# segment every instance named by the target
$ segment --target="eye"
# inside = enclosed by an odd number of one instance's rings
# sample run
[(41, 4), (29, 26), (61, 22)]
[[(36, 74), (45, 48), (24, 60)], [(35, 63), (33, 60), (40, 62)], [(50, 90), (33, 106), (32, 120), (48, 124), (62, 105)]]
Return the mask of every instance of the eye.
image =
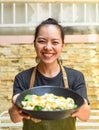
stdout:
[(60, 43), (57, 41), (53, 41), (53, 45), (56, 45)]
[(43, 40), (38, 40), (37, 42), (41, 44), (44, 44), (47, 43)]

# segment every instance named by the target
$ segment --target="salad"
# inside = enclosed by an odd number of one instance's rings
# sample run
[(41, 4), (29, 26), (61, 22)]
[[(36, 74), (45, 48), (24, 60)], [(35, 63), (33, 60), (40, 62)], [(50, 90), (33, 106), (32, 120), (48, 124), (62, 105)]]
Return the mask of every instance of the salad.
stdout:
[(37, 95), (27, 95), (25, 96), (23, 101), (21, 101), (22, 108), (28, 110), (43, 111), (50, 111), (65, 110), (77, 108), (77, 106), (72, 98), (68, 97), (66, 98), (62, 96), (57, 96), (51, 93), (47, 93), (41, 96)]

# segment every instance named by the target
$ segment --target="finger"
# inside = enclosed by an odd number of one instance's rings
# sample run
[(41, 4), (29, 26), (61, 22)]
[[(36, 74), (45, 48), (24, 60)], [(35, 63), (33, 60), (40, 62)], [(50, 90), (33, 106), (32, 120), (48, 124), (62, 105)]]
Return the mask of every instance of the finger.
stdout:
[(77, 117), (77, 115), (78, 114), (74, 113), (70, 116), (75, 117)]
[(18, 111), (20, 115), (22, 112), (23, 111), (19, 109)]
[(72, 113), (71, 117), (77, 117), (78, 114), (78, 110), (76, 111), (73, 113)]
[(32, 121), (36, 123), (38, 123), (42, 121), (40, 119), (32, 118), (31, 119)]
[(13, 96), (12, 102), (14, 105), (17, 98), (19, 95), (20, 94), (17, 94)]
[(85, 99), (84, 98), (85, 104), (88, 104), (88, 101)]
[(26, 119), (30, 119), (30, 116), (25, 113), (21, 111), (19, 114), (24, 118)]
[(36, 123), (38, 123), (42, 121), (40, 119), (36, 119), (32, 118), (31, 120), (35, 122)]

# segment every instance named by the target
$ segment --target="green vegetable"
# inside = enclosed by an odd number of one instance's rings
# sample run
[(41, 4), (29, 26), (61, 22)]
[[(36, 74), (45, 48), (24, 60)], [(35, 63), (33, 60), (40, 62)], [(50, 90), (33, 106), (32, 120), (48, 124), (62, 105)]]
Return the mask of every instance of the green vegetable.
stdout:
[(65, 110), (65, 108), (61, 107), (60, 108), (58, 107), (57, 106), (56, 110)]
[(24, 97), (24, 101), (28, 101), (31, 100), (32, 95), (29, 94)]
[(33, 110), (35, 110), (39, 111), (43, 109), (43, 107), (41, 106), (35, 106)]
[(77, 108), (77, 105), (75, 103), (74, 108)]

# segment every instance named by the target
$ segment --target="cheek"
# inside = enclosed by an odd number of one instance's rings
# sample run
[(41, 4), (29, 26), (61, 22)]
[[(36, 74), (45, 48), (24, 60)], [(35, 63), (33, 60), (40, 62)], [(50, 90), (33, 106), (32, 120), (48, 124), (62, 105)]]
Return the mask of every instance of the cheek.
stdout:
[(41, 47), (39, 46), (35, 46), (36, 53), (39, 54), (41, 50)]
[(58, 52), (59, 56), (61, 54), (62, 50), (63, 49), (59, 49)]
[(57, 52), (61, 53), (63, 48), (62, 46), (61, 46), (57, 48)]

